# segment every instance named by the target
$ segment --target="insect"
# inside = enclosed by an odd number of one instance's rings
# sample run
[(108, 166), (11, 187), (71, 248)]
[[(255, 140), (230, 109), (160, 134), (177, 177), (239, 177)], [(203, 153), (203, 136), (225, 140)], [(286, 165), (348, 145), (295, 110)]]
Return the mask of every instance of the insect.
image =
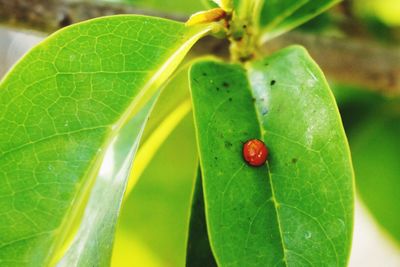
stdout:
[(250, 165), (253, 166), (257, 167), (262, 165), (266, 162), (268, 155), (269, 152), (264, 142), (258, 139), (250, 139), (243, 144), (243, 149), (242, 151), (244, 160)]

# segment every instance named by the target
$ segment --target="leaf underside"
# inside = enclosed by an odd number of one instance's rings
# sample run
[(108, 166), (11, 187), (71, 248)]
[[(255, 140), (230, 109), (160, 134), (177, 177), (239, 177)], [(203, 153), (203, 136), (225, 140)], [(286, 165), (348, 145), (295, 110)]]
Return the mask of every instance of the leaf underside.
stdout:
[[(219, 266), (345, 266), (349, 255), (351, 241), (353, 217), (353, 174), (348, 146), (336, 105), (322, 73), (302, 47), (290, 47), (260, 61), (249, 64), (246, 69), (239, 65), (232, 65), (214, 61), (200, 61), (191, 68), (190, 78), (193, 104), (203, 182), (206, 217), (211, 248)], [(246, 165), (241, 156), (242, 144), (252, 138), (262, 139), (268, 146), (270, 153), (268, 164), (257, 168)]]
[[(59, 253), (78, 215), (83, 209), (92, 187), (96, 189), (101, 163), (108, 148), (130, 120), (148, 101), (173, 71), (196, 40), (208, 31), (208, 26), (188, 28), (181, 23), (146, 16), (124, 15), (96, 19), (68, 27), (51, 36), (28, 53), (3, 80), (0, 85), (0, 266), (43, 266), (51, 262)], [(102, 209), (111, 208), (110, 220), (115, 222), (116, 211), (108, 201), (110, 196), (104, 196), (88, 211), (100, 214)], [(92, 246), (103, 233), (97, 232), (96, 238), (91, 236), (80, 246)], [(107, 240), (95, 245), (111, 250), (113, 233)], [(99, 261), (107, 265), (109, 254)], [(139, 134), (138, 128), (133, 127), (132, 134)], [(124, 180), (119, 184), (124, 187)], [(104, 255), (97, 253), (98, 258)]]

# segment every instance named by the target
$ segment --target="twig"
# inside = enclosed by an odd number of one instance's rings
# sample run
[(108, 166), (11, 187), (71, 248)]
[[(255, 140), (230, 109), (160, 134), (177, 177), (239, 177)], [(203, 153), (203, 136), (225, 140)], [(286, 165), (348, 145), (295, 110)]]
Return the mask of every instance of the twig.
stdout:
[[(305, 46), (330, 79), (343, 83), (350, 84), (391, 95), (400, 95), (400, 48), (392, 48), (370, 41), (360, 40), (347, 37), (342, 39), (313, 34), (292, 32), (266, 44), (263, 50), (269, 52), (293, 44), (300, 44)], [(108, 3), (103, 3), (96, 1), (82, 2), (47, 0), (0, 0), (0, 24), (10, 27), (15, 27), (49, 33), (70, 24), (92, 18), (106, 15), (131, 13), (151, 15), (183, 21), (187, 16), (166, 14), (137, 8), (131, 6)], [(202, 40), (200, 44), (196, 45), (193, 52), (197, 54), (208, 54), (212, 53), (226, 57), (228, 44), (224, 41), (212, 38), (207, 38)]]
[(299, 44), (305, 46), (313, 57), (330, 79), (343, 83), (349, 84), (390, 95), (400, 95), (400, 47), (387, 47), (383, 45), (369, 41), (345, 38), (323, 37), (315, 35), (296, 32), (292, 32), (281, 37), (267, 44), (264, 49), (271, 51), (293, 44)]
[(177, 14), (167, 14), (147, 9), (139, 8), (129, 5), (98, 1), (88, 1), (82, 0), (78, 1), (68, 0), (0, 0), (0, 23), (9, 27), (33, 30), (36, 31), (50, 33), (68, 25), (89, 19), (103, 16), (119, 14), (141, 14), (162, 17), (182, 21), (188, 17)]

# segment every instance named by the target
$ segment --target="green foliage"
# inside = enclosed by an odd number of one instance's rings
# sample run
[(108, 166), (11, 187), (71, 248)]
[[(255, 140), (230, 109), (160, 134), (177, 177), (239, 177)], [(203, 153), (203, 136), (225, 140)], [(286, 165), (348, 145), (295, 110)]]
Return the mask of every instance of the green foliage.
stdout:
[(189, 234), (187, 245), (186, 266), (196, 267), (200, 267), (204, 266), (211, 267), (218, 266), (214, 258), (210, 245), (209, 237), (207, 231), (207, 226), (205, 214), (204, 200), (201, 174), (201, 170), (199, 169), (197, 177), (193, 196), (192, 205), (192, 211), (190, 219)]
[[(134, 158), (146, 120), (147, 120), (152, 106), (156, 99), (155, 98), (145, 107), (130, 121), (120, 130), (118, 136), (114, 138), (113, 142), (107, 150), (102, 168), (100, 169), (88, 203), (87, 204), (85, 210), (84, 218), (81, 223), (73, 243), (60, 261), (57, 266), (94, 266), (109, 266), (111, 259), (111, 255), (110, 244), (113, 244), (115, 229), (121, 203), (130, 169), (131, 163)], [(99, 203), (107, 203), (106, 205), (99, 207)], [(82, 251), (82, 247), (87, 248)]]
[[(263, 266), (287, 265), (346, 266), (350, 248), (353, 214), (353, 173), (346, 139), (333, 97), (322, 73), (303, 48), (291, 47), (265, 58), (236, 64), (212, 60), (200, 60), (192, 66), (189, 80), (186, 67), (165, 86), (169, 79), (190, 49), (201, 36), (212, 33), (231, 40), (239, 53), (255, 54), (258, 41), (251, 39), (263, 34), (268, 39), (294, 28), (330, 7), (336, 0), (313, 1), (309, 0), (265, 1), (261, 16), (257, 12), (263, 3), (250, 0), (220, 1), (225, 7), (233, 7), (233, 16), (228, 15), (221, 20), (192, 26), (159, 18), (129, 15), (100, 18), (68, 27), (52, 35), (27, 54), (0, 83), (0, 223), (0, 266), (110, 266), (118, 215), (129, 178), (128, 193), (134, 187), (134, 193), (127, 201), (120, 224), (120, 230), (158, 254), (154, 266), (161, 262), (171, 266), (183, 265), (190, 204), (190, 193), (197, 160), (194, 135), (196, 129), (201, 167), (192, 207), (186, 262), (188, 266)], [(241, 156), (242, 143), (251, 138), (263, 139), (269, 148), (270, 157), (266, 165), (256, 168), (246, 165)], [(130, 2), (136, 6), (153, 7), (166, 11), (193, 12), (200, 8), (201, 1), (187, 2), (140, 1)], [(179, 135), (166, 138), (185, 116), (186, 139)], [(190, 80), (196, 128), (186, 116), (190, 110), (188, 81)], [(243, 38), (230, 38), (229, 25), (239, 26)], [(249, 34), (245, 26), (247, 22), (260, 32)], [(135, 184), (144, 169), (144, 179)]]
[(260, 19), (260, 23), (264, 26), (264, 39), (268, 40), (293, 29), (310, 20), (342, 0), (321, 0), (317, 1), (311, 0), (296, 0), (284, 1), (274, 0), (272, 1), (265, 1)]
[(388, 115), (383, 112), (379, 112), (372, 116), (366, 120), (352, 132), (350, 141), (352, 150), (357, 178), (357, 188), (362, 199), (377, 220), (392, 237), (400, 244), (400, 230), (399, 226), (400, 216), (400, 210), (399, 206), (400, 200), (400, 187), (394, 185), (398, 184), (400, 169), (398, 159), (400, 148), (399, 137), (400, 135), (399, 114)]
[[(212, 61), (202, 61), (195, 64), (191, 71), (191, 86), (204, 189), (207, 222), (212, 250), (219, 266), (268, 266), (300, 264), (346, 266), (350, 250), (353, 215), (353, 174), (349, 150), (335, 102), (323, 75), (303, 48), (292, 47), (247, 66), (247, 72), (241, 65), (233, 65)], [(271, 156), (266, 166), (256, 168), (248, 166), (242, 158), (241, 151), (244, 141), (254, 138), (263, 139), (269, 148)]]
[(356, 178), (357, 191), (363, 202), (377, 222), (391, 239), (400, 244), (400, 234), (398, 225), (400, 209), (397, 204), (400, 200), (400, 194), (398, 184), (400, 171), (397, 158), (400, 147), (398, 139), (400, 132), (398, 121), (400, 120), (399, 108), (400, 106), (399, 98), (388, 98), (376, 93), (369, 92), (364, 89), (356, 88), (350, 86), (336, 85), (334, 88), (336, 98), (339, 104), (346, 131), (348, 135), (353, 159)]
[[(176, 129), (160, 148), (138, 182), (131, 193), (126, 199), (119, 221), (119, 226), (121, 238), (135, 238), (139, 240), (162, 262), (162, 266), (183, 266), (185, 261), (186, 242), (188, 227), (188, 220), (190, 212), (190, 202), (198, 160), (193, 125), (192, 115), (190, 113)], [(127, 261), (123, 258), (130, 259), (125, 266), (148, 266), (137, 260), (138, 252), (130, 251), (127, 255), (121, 255), (123, 261)], [(118, 235), (116, 241), (118, 244)]]
[[(28, 263), (33, 266), (39, 266), (55, 260), (79, 214), (85, 205), (92, 188), (113, 187), (113, 180), (108, 178), (109, 185), (97, 184), (104, 182), (99, 171), (106, 150), (110, 147), (129, 121), (158, 89), (178, 64), (193, 43), (206, 31), (206, 27), (188, 29), (183, 24), (162, 19), (139, 16), (116, 16), (94, 20), (67, 28), (52, 36), (31, 51), (7, 76), (0, 85), (1, 131), (0, 144), (1, 158), (0, 163), (2, 188), (0, 193), (2, 217), (0, 259), (3, 265), (11, 265), (15, 263)], [(95, 190), (88, 204), (87, 214), (92, 214), (96, 208), (100, 212), (107, 204), (114, 212), (107, 215), (114, 225), (119, 206), (115, 207), (113, 201), (120, 201), (124, 191), (124, 180), (115, 192), (109, 190), (109, 203), (105, 195), (95, 196)], [(109, 251), (99, 263), (102, 267), (109, 261), (112, 237), (99, 246)], [(105, 229), (99, 232), (91, 231), (94, 235), (88, 237), (94, 243), (103, 233), (109, 235)], [(139, 131), (134, 126), (130, 133), (138, 135)], [(111, 232), (114, 226), (107, 224)], [(128, 152), (131, 159), (134, 152)]]

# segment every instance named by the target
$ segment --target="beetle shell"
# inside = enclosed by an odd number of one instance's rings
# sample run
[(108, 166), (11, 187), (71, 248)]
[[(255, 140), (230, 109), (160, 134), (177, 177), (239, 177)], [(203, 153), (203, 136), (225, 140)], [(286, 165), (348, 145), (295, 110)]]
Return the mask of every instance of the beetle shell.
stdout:
[(266, 162), (269, 152), (264, 142), (258, 139), (253, 139), (246, 141), (243, 146), (243, 150), (242, 151), (244, 160), (250, 165), (256, 167), (261, 166)]

